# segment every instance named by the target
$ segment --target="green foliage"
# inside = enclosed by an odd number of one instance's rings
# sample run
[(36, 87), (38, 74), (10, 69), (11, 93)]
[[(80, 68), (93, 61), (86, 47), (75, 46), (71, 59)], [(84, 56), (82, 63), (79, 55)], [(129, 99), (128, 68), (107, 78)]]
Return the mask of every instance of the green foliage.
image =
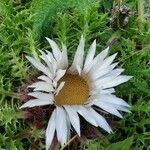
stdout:
[(7, 104), (5, 104), (5, 106), (1, 108), (0, 113), (0, 123), (1, 125), (5, 125), (6, 130), (8, 128), (6, 127), (10, 124), (14, 125), (13, 126), (12, 128), (17, 128), (16, 124), (17, 122), (17, 118), (21, 117), (20, 116), (20, 113), (16, 112), (16, 109), (12, 107), (11, 107)]
[(121, 150), (119, 149), (124, 150), (130, 150), (131, 146), (133, 142), (133, 137), (129, 137), (131, 138), (128, 138), (120, 142), (114, 143), (110, 145), (105, 149), (107, 150)]
[(88, 0), (82, 1), (74, 0), (50, 0), (52, 1), (46, 0), (33, 0), (31, 4), (31, 10), (35, 13), (33, 27), (33, 33), (35, 37), (39, 39), (46, 35), (47, 35), (47, 31), (51, 32), (50, 31), (52, 27), (53, 29), (54, 24), (54, 20), (55, 21), (57, 17), (57, 13), (60, 12), (64, 12), (66, 10), (77, 6), (78, 7), (84, 8), (86, 6), (92, 4), (93, 0)]
[[(0, 134), (0, 149), (4, 149), (13, 150), (17, 149), (21, 150), (26, 149), (33, 149), (33, 144), (37, 138), (43, 138), (43, 131), (31, 127), (19, 119), (22, 117), (18, 108), (21, 104), (18, 100), (18, 90), (20, 86), (24, 84), (29, 75), (27, 61), (26, 63), (25, 55), (31, 55), (38, 58), (38, 48), (50, 48), (43, 37), (49, 37), (57, 41), (61, 45), (62, 42), (66, 44), (68, 49), (69, 57), (72, 58), (77, 46), (79, 39), (82, 33), (86, 40), (86, 51), (96, 37), (97, 43), (97, 53), (101, 51), (106, 45), (110, 45), (110, 54), (118, 52), (117, 62), (118, 60), (120, 62), (119, 66), (125, 67), (125, 73), (134, 76), (131, 81), (118, 87), (116, 94), (130, 103), (132, 114), (123, 114), (125, 118), (119, 122), (116, 118), (112, 118), (115, 123), (118, 123), (116, 127), (112, 125), (114, 133), (110, 135), (105, 134), (98, 139), (92, 139), (80, 145), (80, 149), (86, 149), (90, 150), (95, 149), (99, 150), (110, 149), (135, 149), (139, 150), (148, 148), (150, 139), (150, 85), (150, 41), (149, 43), (150, 35), (149, 6), (146, 0), (144, 4), (145, 11), (141, 8), (142, 6), (135, 1), (124, 0), (124, 4), (128, 6), (136, 15), (131, 16), (127, 25), (123, 28), (112, 29), (110, 26), (111, 8), (118, 4), (119, 1), (111, 2), (91, 0), (63, 0), (65, 1), (57, 0), (34, 0), (23, 2), (19, 0), (0, 0), (0, 82), (0, 130), (2, 131)], [(43, 149), (44, 145), (43, 140), (40, 144), (39, 149)], [(33, 70), (30, 70), (30, 74), (33, 74)]]

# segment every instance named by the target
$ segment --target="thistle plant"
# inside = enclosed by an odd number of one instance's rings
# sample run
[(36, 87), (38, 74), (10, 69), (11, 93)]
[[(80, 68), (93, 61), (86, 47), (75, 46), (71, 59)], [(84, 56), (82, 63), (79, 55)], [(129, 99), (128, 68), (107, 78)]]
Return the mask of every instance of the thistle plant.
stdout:
[[(65, 149), (66, 147), (72, 149), (121, 149), (122, 145), (126, 149), (147, 149), (149, 145), (149, 118), (150, 116), (149, 101), (150, 87), (149, 89), (150, 71), (149, 67), (150, 53), (150, 47), (149, 40), (150, 36), (149, 7), (149, 0), (142, 3), (139, 1), (103, 1), (87, 0), (79, 1), (75, 0), (63, 1), (57, 0), (53, 1), (45, 0), (33, 0), (29, 1), (19, 0), (0, 0), (0, 91), (0, 149), (6, 149), (10, 150), (15, 149), (23, 150), (24, 149), (43, 149), (50, 147), (50, 138), (54, 137), (51, 146), (52, 149), (57, 148)], [(18, 109), (22, 105), (27, 105), (31, 99), (36, 98), (34, 94), (28, 94), (40, 91), (32, 91), (36, 88), (27, 88), (40, 80), (42, 82), (43, 76), (42, 72), (32, 66), (26, 58), (28, 56), (35, 58), (39, 63), (41, 54), (47, 56), (47, 52), (51, 53), (52, 49), (44, 38), (47, 37), (56, 42), (62, 54), (62, 42), (67, 48), (68, 65), (71, 65), (74, 59), (81, 35), (83, 35), (85, 44), (84, 51), (84, 58), (83, 69), (89, 52), (89, 48), (96, 38), (96, 48), (94, 58), (109, 48), (110, 46), (106, 60), (117, 52), (116, 62), (119, 62), (113, 70), (123, 68), (126, 70), (121, 74), (133, 76), (133, 78), (126, 83), (120, 85), (115, 88), (115, 93), (110, 93), (123, 100), (127, 103), (122, 102), (125, 106), (121, 105), (121, 109), (125, 107), (126, 111), (130, 110), (133, 114), (120, 112), (118, 115), (122, 115), (124, 119), (119, 119), (115, 116), (107, 113), (106, 108), (99, 108), (95, 106), (89, 106), (95, 111), (101, 115), (108, 122), (102, 127), (96, 127), (87, 122), (78, 111), (82, 111), (78, 110), (74, 113), (78, 115), (80, 123), (80, 128), (73, 123), (67, 130), (67, 136), (69, 131), (68, 129), (72, 129), (71, 131), (70, 138), (63, 139), (55, 133), (55, 136), (47, 136), (47, 145), (45, 142), (45, 134), (48, 135), (48, 129), (46, 133), (45, 130), (49, 127), (48, 123), (51, 116), (57, 115), (59, 111), (65, 112), (69, 118), (65, 108), (57, 110), (57, 112), (55, 107), (49, 105), (43, 106), (38, 106), (30, 108)], [(130, 10), (131, 16), (126, 16), (128, 20), (125, 25), (117, 26), (112, 26), (110, 21), (113, 17), (112, 10), (115, 10), (120, 4)], [(64, 105), (63, 94), (67, 82), (73, 75), (68, 76), (64, 74), (57, 84), (63, 85), (61, 90), (55, 95), (56, 99), (54, 103), (60, 106)], [(81, 84), (86, 82), (85, 87), (89, 85), (85, 79), (79, 77), (83, 74), (79, 65), (75, 65)], [(116, 15), (113, 24), (117, 24), (117, 20), (121, 23), (122, 21)], [(65, 103), (73, 104), (72, 101), (65, 101)], [(114, 131), (110, 135), (106, 131)], [(85, 92), (78, 92), (80, 96)], [(118, 105), (115, 105), (115, 109), (118, 110)], [(47, 67), (43, 59), (42, 63)], [(60, 83), (65, 81), (64, 85)], [(62, 146), (58, 145), (59, 141)], [(36, 79), (40, 76), (41, 79)], [(98, 71), (98, 74), (102, 72)], [(75, 84), (78, 80), (74, 78), (76, 80)]]

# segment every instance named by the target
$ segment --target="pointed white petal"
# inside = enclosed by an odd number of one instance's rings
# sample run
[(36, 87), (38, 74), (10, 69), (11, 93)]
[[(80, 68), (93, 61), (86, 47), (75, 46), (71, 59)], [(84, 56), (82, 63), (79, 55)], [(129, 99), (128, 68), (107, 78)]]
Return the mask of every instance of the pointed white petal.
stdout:
[(91, 115), (89, 110), (87, 110), (89, 109), (83, 106), (77, 106), (73, 108), (87, 121), (93, 125), (97, 127), (98, 126), (95, 120), (92, 115)]
[(27, 94), (43, 101), (49, 101), (52, 105), (54, 98), (55, 97), (51, 94), (49, 94), (41, 92), (31, 92)]
[(108, 67), (103, 69), (99, 68), (96, 70), (94, 71), (96, 72), (91, 72), (87, 75), (89, 76), (90, 76), (90, 77), (93, 81), (96, 80), (106, 74), (112, 70), (111, 67)]
[(55, 80), (56, 83), (58, 81), (65, 75), (66, 71), (66, 70), (59, 69), (56, 73), (56, 76), (54, 80)]
[(98, 61), (97, 64), (96, 63), (94, 67), (92, 67), (92, 69), (90, 71), (90, 75), (92, 72), (93, 74), (95, 70), (103, 70), (105, 68), (109, 67), (109, 66), (113, 61), (115, 58), (117, 54), (118, 53), (114, 54), (111, 56), (107, 58), (103, 61)]
[(67, 128), (67, 141), (70, 139), (71, 135), (71, 130), (70, 132), (71, 128), (71, 125), (70, 120), (68, 115), (66, 115)]
[(50, 147), (53, 139), (54, 137), (55, 130), (56, 126), (55, 122), (56, 114), (56, 110), (54, 110), (52, 114), (48, 123), (48, 125), (46, 131), (46, 150), (49, 150)]
[(113, 70), (118, 64), (118, 62), (117, 62), (115, 63), (114, 63), (110, 65), (112, 68)]
[(57, 65), (58, 67), (57, 62), (53, 56), (52, 53), (46, 50), (47, 54), (47, 57), (50, 62), (51, 62), (52, 66), (53, 74), (54, 74), (54, 76), (57, 69)]
[(122, 118), (122, 115), (118, 112), (116, 108), (113, 107), (107, 103), (104, 102), (99, 100), (100, 101), (95, 101), (94, 104), (95, 105), (110, 113), (119, 117), (120, 118)]
[(35, 88), (34, 91), (42, 91), (49, 92), (54, 91), (54, 90), (51, 84), (49, 84), (46, 82), (39, 81), (39, 82), (34, 83), (31, 85), (27, 87), (31, 88)]
[(111, 64), (117, 55), (117, 53), (113, 54), (114, 55), (107, 57), (109, 58), (106, 58), (102, 64), (102, 68), (105, 68)]
[(79, 66), (82, 70), (84, 55), (84, 39), (82, 35), (81, 38), (76, 52), (75, 55), (72, 65), (70, 68), (71, 71), (77, 71), (77, 68), (75, 67)]
[(44, 75), (42, 75), (37, 78), (41, 80), (42, 80), (48, 83), (48, 84), (52, 84), (52, 80), (48, 77)]
[(85, 73), (87, 73), (90, 69), (92, 65), (93, 59), (95, 54), (96, 48), (96, 40), (94, 40), (94, 41), (90, 47), (86, 58), (85, 61), (83, 71)]
[(100, 65), (104, 60), (108, 53), (109, 47), (108, 47), (104, 50), (94, 58), (92, 65), (92, 69), (91, 67), (90, 72), (93, 72), (95, 69), (96, 71), (96, 69), (99, 63)]
[(124, 70), (125, 69), (120, 68), (119, 69), (115, 69), (110, 72), (103, 77), (116, 77), (120, 75)]
[(51, 104), (51, 100), (46, 100), (36, 99), (32, 99), (30, 100), (21, 106), (20, 109), (28, 107), (29, 108), (33, 107), (38, 106), (48, 105)]
[(65, 82), (61, 82), (56, 90), (55, 94), (56, 92), (56, 95), (58, 95), (58, 94), (64, 86), (65, 84)]
[(42, 54), (41, 57), (43, 59), (47, 65), (51, 73), (52, 73), (52, 65), (47, 56), (41, 49), (40, 52)]
[(67, 106), (67, 105), (63, 107), (66, 109), (66, 110), (69, 117), (69, 119), (71, 123), (75, 130), (78, 134), (80, 137), (80, 122), (79, 117), (76, 111), (77, 110), (75, 110), (70, 106), (69, 105)]
[(107, 74), (104, 76), (94, 81), (93, 84), (94, 85), (97, 87), (102, 86), (106, 84), (111, 82), (112, 81), (124, 71), (124, 69), (116, 69), (112, 71), (108, 74)]
[(108, 46), (106, 49), (105, 49), (99, 54), (94, 58), (93, 66), (97, 64), (96, 63), (102, 62), (108, 54), (109, 48)]
[(61, 52), (58, 46), (55, 42), (55, 41), (52, 40), (48, 38), (46, 38), (50, 45), (51, 45), (52, 51), (56, 60), (59, 61), (61, 57)]
[(116, 95), (108, 94), (102, 94), (101, 93), (100, 98), (99, 100), (105, 102), (111, 103), (117, 105), (125, 106), (126, 107), (130, 107), (129, 104), (122, 99), (115, 96)]
[(105, 68), (101, 68), (100, 66), (97, 70), (96, 69), (94, 73), (92, 72), (89, 73), (89, 77), (90, 76), (92, 80), (95, 80), (102, 77), (103, 76), (108, 74), (108, 73), (112, 74), (110, 73), (114, 71), (112, 71), (114, 68), (118, 63), (115, 63)]
[(68, 138), (67, 131), (67, 126), (66, 117), (66, 113), (63, 108), (59, 107), (56, 107), (56, 128), (58, 141), (62, 144), (60, 145), (63, 146), (67, 141), (67, 136)]
[(114, 103), (109, 103), (110, 106), (111, 104), (111, 106), (116, 108), (117, 110), (126, 112), (131, 113), (131, 110), (130, 112), (129, 107), (124, 106), (120, 105), (112, 104)]
[(26, 57), (37, 69), (41, 71), (49, 77), (52, 78), (53, 77), (49, 69), (42, 64), (42, 63), (37, 60), (31, 57), (27, 56)]
[(132, 76), (121, 75), (121, 76), (116, 77), (115, 79), (109, 82), (105, 83), (102, 87), (103, 89), (108, 88), (114, 87), (125, 82), (126, 82), (132, 78)]
[(62, 57), (59, 63), (59, 64), (58, 68), (62, 69), (66, 69), (68, 66), (68, 61), (67, 50), (66, 46), (62, 44)]
[[(124, 70), (125, 69), (116, 69), (112, 71), (108, 74), (107, 74), (104, 76), (98, 79), (93, 82), (92, 83), (93, 88), (102, 89), (106, 88), (104, 87), (110, 88), (115, 86), (116, 83), (116, 86), (124, 82), (128, 81), (131, 77), (132, 76), (128, 76), (120, 75)], [(111, 85), (112, 83), (112, 87)]]
[(127, 112), (131, 113), (130, 112), (129, 108), (130, 106), (128, 103), (121, 99), (117, 97), (116, 96), (109, 93), (110, 94), (104, 94), (100, 93), (100, 94), (95, 95), (92, 100), (94, 101), (91, 101), (91, 106), (94, 102), (95, 104), (97, 100), (98, 103), (99, 101), (103, 102), (107, 105), (116, 109), (119, 110), (126, 112)]
[(90, 111), (94, 118), (95, 118), (96, 122), (98, 125), (100, 127), (107, 131), (109, 133), (113, 132), (112, 131), (111, 127), (109, 125), (105, 119), (104, 117), (103, 117), (94, 110), (91, 108), (90, 107)]

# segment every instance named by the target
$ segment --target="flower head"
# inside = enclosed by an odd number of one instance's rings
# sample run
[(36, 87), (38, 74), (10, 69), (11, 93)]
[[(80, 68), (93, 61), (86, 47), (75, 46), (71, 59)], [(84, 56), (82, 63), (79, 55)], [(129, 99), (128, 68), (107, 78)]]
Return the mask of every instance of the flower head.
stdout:
[(112, 63), (116, 56), (116, 54), (106, 58), (108, 53), (109, 47), (108, 47), (95, 57), (94, 57), (96, 49), (96, 40), (92, 43), (89, 49), (87, 56), (84, 61), (84, 39), (82, 35), (78, 46), (73, 62), (71, 66), (68, 65), (67, 49), (65, 45), (62, 45), (62, 51), (58, 46), (52, 39), (46, 38), (51, 46), (53, 52), (45, 51), (47, 52), (41, 51), (41, 56), (43, 63), (31, 57), (27, 56), (27, 58), (37, 69), (44, 74), (38, 77), (39, 81), (32, 84), (28, 88), (34, 88), (32, 92), (27, 94), (35, 98), (30, 100), (21, 106), (21, 108), (40, 106), (49, 105), (54, 105), (55, 108), (50, 117), (46, 131), (46, 149), (49, 149), (56, 130), (57, 138), (61, 145), (65, 144), (69, 138), (70, 134), (71, 125), (80, 137), (80, 123), (79, 114), (88, 122), (97, 127), (99, 126), (109, 133), (113, 132), (104, 117), (94, 110), (92, 106), (96, 106), (109, 113), (122, 118), (122, 116), (119, 111), (129, 112), (129, 105), (125, 101), (120, 98), (116, 97), (113, 93), (115, 92), (114, 87), (129, 80), (132, 76), (120, 75), (125, 69), (118, 68), (120, 69), (115, 68), (118, 63)]

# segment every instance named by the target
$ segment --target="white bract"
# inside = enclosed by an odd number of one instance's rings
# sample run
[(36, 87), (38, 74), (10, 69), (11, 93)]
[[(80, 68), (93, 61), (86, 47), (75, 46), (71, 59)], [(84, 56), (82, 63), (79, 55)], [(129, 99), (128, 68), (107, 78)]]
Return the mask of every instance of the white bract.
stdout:
[(36, 59), (31, 57), (27, 56), (27, 58), (37, 69), (44, 74), (38, 77), (39, 81), (29, 86), (29, 88), (34, 88), (32, 92), (27, 94), (33, 97), (35, 97), (24, 104), (19, 108), (27, 108), (38, 106), (51, 105), (55, 105), (56, 107), (50, 117), (46, 131), (46, 150), (48, 150), (51, 144), (56, 130), (57, 138), (61, 145), (64, 145), (69, 139), (71, 126), (73, 128), (80, 137), (80, 123), (79, 114), (88, 122), (97, 127), (99, 126), (109, 133), (113, 132), (111, 128), (108, 124), (104, 117), (99, 114), (92, 106), (96, 106), (107, 112), (116, 116), (122, 118), (122, 116), (119, 111), (130, 112), (129, 109), (130, 106), (123, 100), (115, 96), (114, 93), (115, 92), (114, 87), (118, 85), (128, 81), (132, 76), (120, 75), (124, 70), (120, 68), (118, 69), (115, 68), (118, 63), (113, 63), (116, 56), (116, 54), (106, 58), (108, 54), (109, 47), (108, 47), (95, 57), (94, 57), (96, 49), (96, 40), (92, 43), (86, 57), (84, 61), (84, 39), (82, 35), (79, 43), (73, 62), (70, 67), (68, 63), (67, 49), (65, 45), (62, 45), (61, 51), (59, 47), (52, 39), (46, 38), (51, 46), (53, 52), (45, 51), (47, 52), (41, 51), (41, 56), (40, 56), (43, 61), (43, 63)]

